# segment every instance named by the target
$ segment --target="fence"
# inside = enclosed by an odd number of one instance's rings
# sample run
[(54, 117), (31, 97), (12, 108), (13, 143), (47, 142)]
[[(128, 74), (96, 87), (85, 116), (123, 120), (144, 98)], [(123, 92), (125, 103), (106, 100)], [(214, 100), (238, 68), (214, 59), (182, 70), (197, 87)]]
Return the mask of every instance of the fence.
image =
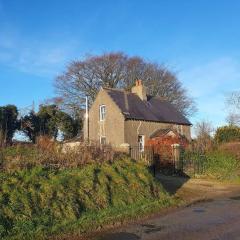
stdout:
[(153, 164), (154, 156), (153, 148), (150, 146), (146, 146), (145, 145), (144, 150), (139, 148), (139, 146), (132, 146), (134, 147), (130, 147), (130, 149), (129, 153), (131, 158), (136, 160), (137, 161), (143, 161), (151, 165)]
[(189, 154), (185, 154), (183, 153), (180, 158), (180, 160), (177, 167), (179, 169), (186, 174), (192, 176), (193, 174), (193, 176), (197, 174), (204, 174), (205, 170), (206, 162), (206, 158), (204, 154), (200, 153)]
[(179, 174), (190, 175), (203, 174), (204, 172), (205, 160), (205, 156), (201, 154), (185, 154), (182, 150), (178, 145), (174, 145), (169, 148), (169, 146), (162, 146), (157, 148), (150, 146), (146, 146), (143, 152), (138, 146), (130, 147), (129, 153), (132, 158), (138, 161), (142, 161), (146, 162), (149, 166), (153, 167), (154, 171), (160, 172), (166, 174)]

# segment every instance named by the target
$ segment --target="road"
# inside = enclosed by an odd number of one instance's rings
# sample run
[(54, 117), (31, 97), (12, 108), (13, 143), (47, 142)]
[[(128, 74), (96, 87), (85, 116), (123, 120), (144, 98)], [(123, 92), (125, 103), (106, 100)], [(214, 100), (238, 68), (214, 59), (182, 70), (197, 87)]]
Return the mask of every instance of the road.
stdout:
[(240, 184), (235, 184), (221, 183), (216, 181), (193, 178), (189, 179), (178, 177), (159, 175), (157, 177), (165, 189), (172, 195), (181, 198), (187, 203), (187, 207), (183, 206), (177, 209), (170, 209), (169, 211), (157, 213), (155, 216), (143, 217), (142, 220), (138, 220), (134, 223), (127, 223), (123, 226), (118, 228), (114, 227), (109, 230), (103, 229), (97, 232), (93, 232), (83, 236), (70, 236), (59, 239), (64, 240), (110, 240), (196, 240), (240, 240)]
[(95, 240), (139, 240), (137, 239), (146, 240), (159, 240), (163, 239), (172, 240), (187, 240), (191, 239), (208, 240), (240, 240), (240, 191), (238, 195), (226, 197), (222, 197), (200, 203), (175, 211), (164, 216), (157, 217), (140, 223), (135, 224), (109, 232), (93, 238)]
[(135, 240), (139, 239), (144, 240), (177, 240), (199, 240), (225, 240), (240, 240), (240, 185), (224, 184), (212, 181), (197, 179), (191, 179), (187, 180), (182, 178), (175, 177), (158, 176), (159, 179), (167, 191), (172, 194), (177, 195), (183, 199), (190, 203), (206, 199), (204, 201), (182, 208), (172, 211), (165, 215), (162, 215), (133, 224), (94, 236), (91, 240)]

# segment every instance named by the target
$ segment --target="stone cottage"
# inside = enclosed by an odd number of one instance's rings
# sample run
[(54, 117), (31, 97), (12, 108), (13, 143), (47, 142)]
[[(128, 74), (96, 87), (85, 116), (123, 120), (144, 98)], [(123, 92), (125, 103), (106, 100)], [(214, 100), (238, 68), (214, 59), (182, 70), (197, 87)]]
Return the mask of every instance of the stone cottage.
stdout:
[(145, 146), (152, 137), (155, 137), (159, 130), (166, 130), (171, 129), (177, 132), (183, 137), (191, 141), (191, 134), (190, 130), (191, 124), (188, 119), (181, 114), (172, 104), (160, 98), (147, 95), (146, 87), (142, 84), (141, 80), (137, 80), (135, 85), (130, 92), (118, 89), (102, 88), (99, 92), (89, 111), (88, 118), (86, 118), (84, 128), (84, 140), (97, 141), (101, 144), (110, 144), (114, 147), (119, 149), (129, 146), (139, 146), (143, 151)]

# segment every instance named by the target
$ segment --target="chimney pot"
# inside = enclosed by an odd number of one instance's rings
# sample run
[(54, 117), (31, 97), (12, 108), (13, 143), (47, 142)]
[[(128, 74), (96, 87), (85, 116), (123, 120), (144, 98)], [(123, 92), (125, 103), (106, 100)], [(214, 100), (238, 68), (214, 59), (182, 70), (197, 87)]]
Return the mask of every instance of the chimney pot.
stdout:
[(139, 98), (140, 96), (141, 100), (147, 100), (146, 89), (146, 87), (142, 84), (142, 80), (138, 79), (139, 80), (136, 80), (135, 86), (132, 87), (132, 93), (134, 93), (138, 95)]
[(137, 86), (141, 86), (142, 84), (142, 80), (138, 79), (137, 81), (136, 79), (135, 85)]

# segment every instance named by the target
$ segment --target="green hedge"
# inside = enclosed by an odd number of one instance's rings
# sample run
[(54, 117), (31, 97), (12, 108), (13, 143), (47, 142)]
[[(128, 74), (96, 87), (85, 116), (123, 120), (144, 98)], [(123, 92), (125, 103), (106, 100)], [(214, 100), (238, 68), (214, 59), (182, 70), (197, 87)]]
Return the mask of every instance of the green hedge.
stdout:
[(205, 174), (211, 177), (222, 180), (231, 180), (235, 179), (240, 176), (240, 170), (239, 165), (240, 167), (239, 161), (233, 156), (232, 155), (225, 152), (219, 151), (212, 151), (214, 152), (207, 153), (206, 156), (205, 161), (205, 165), (204, 170), (205, 168)]
[(223, 127), (219, 127), (216, 132), (214, 138), (217, 144), (221, 143), (233, 141), (240, 141), (240, 127), (234, 126), (225, 126)]
[(36, 167), (30, 170), (23, 170), (12, 173), (0, 173), (1, 186), (0, 191), (0, 239), (44, 239), (48, 236), (75, 230), (76, 228), (80, 232), (94, 229), (105, 223), (110, 223), (128, 215), (137, 215), (145, 211), (150, 208), (157, 209), (157, 207), (169, 206), (173, 201), (165, 191), (160, 183), (156, 181), (144, 164), (135, 162), (128, 159), (122, 159), (112, 164), (105, 163), (101, 165), (97, 164), (87, 166), (81, 169), (52, 170)]

